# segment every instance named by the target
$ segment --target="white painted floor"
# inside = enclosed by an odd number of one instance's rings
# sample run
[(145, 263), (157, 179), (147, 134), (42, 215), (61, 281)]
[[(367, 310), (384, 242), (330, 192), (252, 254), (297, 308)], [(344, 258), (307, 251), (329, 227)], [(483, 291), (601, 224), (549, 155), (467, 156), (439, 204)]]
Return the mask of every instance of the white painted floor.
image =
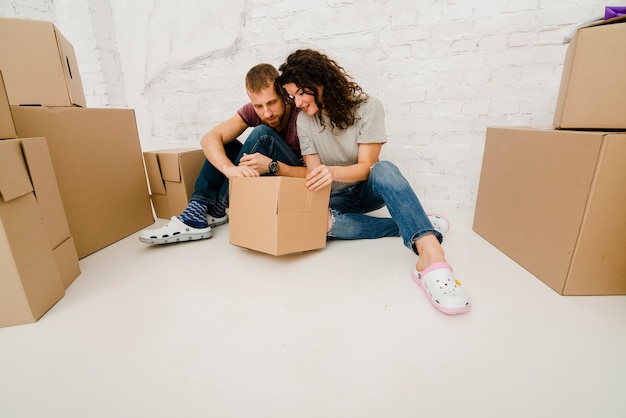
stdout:
[(379, 417), (626, 417), (626, 296), (566, 297), (558, 295), (473, 232), (471, 213), (447, 214), (453, 223), (444, 245), (450, 262), (474, 300), (471, 313), (453, 318), (437, 312), (408, 275), (416, 259), (397, 238), (349, 242), (330, 242), (325, 250), (278, 258), (234, 247), (228, 243), (228, 226), (217, 227), (211, 240), (165, 246), (148, 246), (138, 242), (137, 233), (80, 261), (82, 273), (61, 301), (36, 324), (0, 329), (0, 418), (269, 417), (274, 418)]

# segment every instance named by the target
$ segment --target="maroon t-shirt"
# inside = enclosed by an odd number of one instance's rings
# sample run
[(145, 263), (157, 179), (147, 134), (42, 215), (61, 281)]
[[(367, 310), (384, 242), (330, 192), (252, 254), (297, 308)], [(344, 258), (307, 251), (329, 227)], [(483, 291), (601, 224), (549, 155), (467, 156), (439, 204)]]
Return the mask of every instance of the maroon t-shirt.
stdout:
[[(300, 110), (292, 106), (288, 122), (282, 130), (277, 132), (281, 138), (285, 141), (298, 158), (302, 158), (297, 132), (296, 120)], [(260, 125), (263, 123), (255, 111), (252, 103), (248, 103), (241, 108), (237, 112), (244, 122), (250, 127), (255, 127)]]

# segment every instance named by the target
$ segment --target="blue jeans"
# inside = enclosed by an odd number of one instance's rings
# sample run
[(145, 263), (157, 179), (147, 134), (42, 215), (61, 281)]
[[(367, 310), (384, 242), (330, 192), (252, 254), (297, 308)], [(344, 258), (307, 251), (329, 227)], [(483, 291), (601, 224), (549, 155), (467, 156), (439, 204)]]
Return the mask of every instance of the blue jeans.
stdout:
[[(266, 125), (256, 126), (243, 144), (237, 140), (232, 141), (224, 145), (227, 157), (237, 166), (244, 153), (248, 154), (259, 153), (282, 162), (291, 166), (304, 166), (303, 162), (289, 147), (276, 131)], [(205, 160), (194, 189), (191, 199), (201, 201), (209, 206), (214, 206), (218, 200), (223, 206), (228, 207), (228, 196), (229, 186), (227, 177), (207, 160)]]
[[(331, 193), (330, 206), (333, 222), (327, 237), (338, 239), (372, 239), (376, 238), (401, 235), (405, 246), (417, 254), (414, 242), (422, 237), (431, 234), (436, 236), (441, 244), (443, 236), (437, 231), (433, 227), (416, 195), (407, 181), (395, 165), (387, 161), (380, 161), (373, 166), (367, 180), (340, 191)], [(386, 206), (392, 218), (385, 218), (370, 216), (365, 213), (379, 209)]]

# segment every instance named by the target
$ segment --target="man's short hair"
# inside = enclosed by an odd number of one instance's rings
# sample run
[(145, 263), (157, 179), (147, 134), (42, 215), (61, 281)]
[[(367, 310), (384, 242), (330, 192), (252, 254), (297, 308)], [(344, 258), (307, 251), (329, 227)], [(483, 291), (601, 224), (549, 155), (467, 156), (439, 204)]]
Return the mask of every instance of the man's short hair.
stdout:
[(246, 89), (251, 92), (256, 93), (269, 86), (274, 84), (275, 79), (280, 75), (277, 70), (273, 65), (263, 63), (253, 66), (248, 72), (246, 76)]

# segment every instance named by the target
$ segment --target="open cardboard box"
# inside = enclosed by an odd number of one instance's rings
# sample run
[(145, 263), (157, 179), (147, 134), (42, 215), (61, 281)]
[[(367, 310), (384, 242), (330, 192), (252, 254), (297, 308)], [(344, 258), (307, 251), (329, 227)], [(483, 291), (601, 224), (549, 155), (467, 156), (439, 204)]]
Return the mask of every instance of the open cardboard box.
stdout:
[(194, 190), (195, 183), (206, 159), (202, 150), (193, 148), (175, 148), (143, 152), (150, 189), (152, 203), (157, 217), (168, 219), (181, 213), (187, 207)]
[(304, 178), (262, 176), (251, 178), (234, 178), (230, 180), (230, 199), (229, 214), (230, 244), (273, 255), (281, 255), (323, 248), (326, 244), (326, 235), (330, 186), (318, 192), (312, 192), (306, 189)]
[(626, 206), (626, 132), (619, 133), (525, 128), (487, 128), (487, 134), (473, 227), (476, 232), (560, 294), (567, 295), (593, 295), (626, 294), (626, 218), (623, 213)]

